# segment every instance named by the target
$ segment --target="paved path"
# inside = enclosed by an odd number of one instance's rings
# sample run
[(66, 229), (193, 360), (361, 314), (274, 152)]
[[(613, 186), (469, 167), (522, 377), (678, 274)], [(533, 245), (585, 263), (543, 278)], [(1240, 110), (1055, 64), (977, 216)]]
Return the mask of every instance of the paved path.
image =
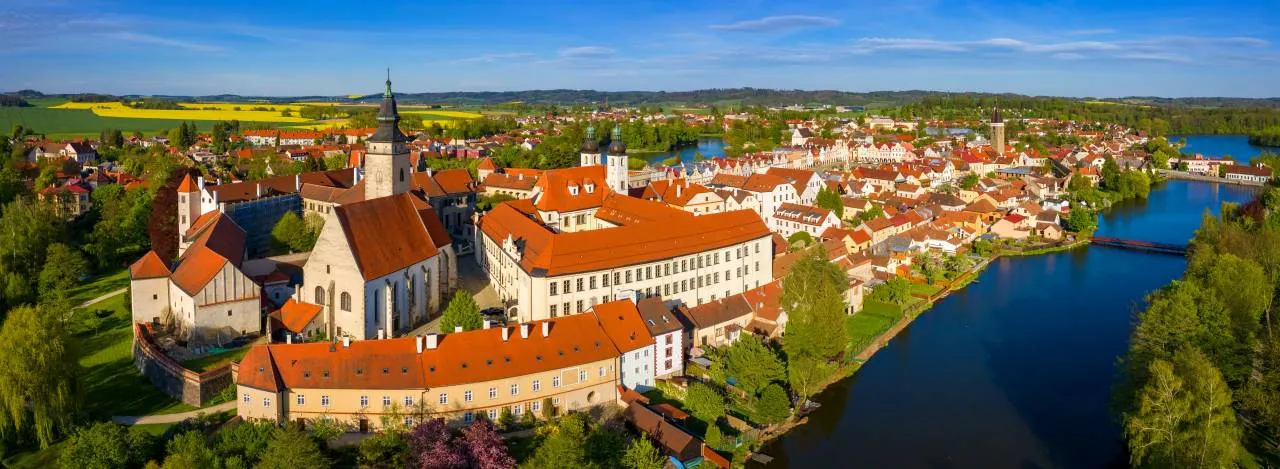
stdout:
[(78, 308), (86, 308), (92, 305), (106, 300), (117, 295), (123, 294), (127, 291), (127, 287), (112, 291), (90, 300), (86, 301), (78, 306)]
[(236, 407), (236, 402), (232, 401), (187, 412), (179, 413), (143, 416), (117, 416), (111, 417), (114, 423), (127, 425), (150, 424), (177, 423), (187, 419), (196, 417), (200, 414), (211, 414), (229, 410), (234, 410)]

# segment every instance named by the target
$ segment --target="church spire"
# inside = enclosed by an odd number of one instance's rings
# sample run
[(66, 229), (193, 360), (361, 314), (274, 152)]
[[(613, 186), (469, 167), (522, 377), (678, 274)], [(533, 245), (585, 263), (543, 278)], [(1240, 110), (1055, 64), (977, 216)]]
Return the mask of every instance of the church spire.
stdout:
[(388, 99), (393, 98), (391, 87), (391, 83), (389, 71), (389, 66), (386, 70), (387, 76), (386, 83), (385, 81), (385, 86), (384, 99)]
[(404, 142), (409, 140), (401, 132), (398, 126), (400, 120), (395, 99), (391, 89), (391, 83), (388, 67), (387, 72), (386, 88), (383, 101), (380, 105), (379, 112), (376, 118), (378, 126), (375, 133), (370, 137), (368, 141), (373, 142)]

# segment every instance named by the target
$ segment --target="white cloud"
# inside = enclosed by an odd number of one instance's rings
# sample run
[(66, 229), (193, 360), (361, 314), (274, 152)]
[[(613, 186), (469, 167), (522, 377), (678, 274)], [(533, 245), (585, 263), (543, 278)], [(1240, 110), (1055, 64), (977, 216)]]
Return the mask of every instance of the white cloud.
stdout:
[(735, 23), (711, 25), (711, 29), (726, 31), (747, 32), (778, 32), (806, 28), (822, 28), (836, 26), (840, 24), (839, 20), (827, 17), (803, 15), (783, 15), (767, 17), (755, 20), (740, 21)]
[(616, 51), (611, 48), (600, 46), (580, 46), (561, 49), (558, 55), (563, 58), (600, 58), (612, 56)]
[(222, 47), (185, 41), (163, 37), (140, 33), (126, 31), (116, 32), (103, 34), (102, 36), (113, 39), (130, 42), (158, 45), (180, 48), (201, 52), (214, 52), (223, 51)]
[(1100, 59), (1122, 59), (1187, 63), (1196, 62), (1195, 58), (1214, 57), (1244, 47), (1256, 49), (1269, 47), (1269, 41), (1248, 37), (1207, 37), (1167, 36), (1163, 37), (1107, 41), (1033, 42), (1003, 37), (974, 40), (941, 40), (921, 38), (863, 38), (856, 40), (850, 52), (857, 54), (869, 54), (884, 51), (955, 52), (975, 53), (988, 52), (999, 52), (1043, 55), (1063, 60)]

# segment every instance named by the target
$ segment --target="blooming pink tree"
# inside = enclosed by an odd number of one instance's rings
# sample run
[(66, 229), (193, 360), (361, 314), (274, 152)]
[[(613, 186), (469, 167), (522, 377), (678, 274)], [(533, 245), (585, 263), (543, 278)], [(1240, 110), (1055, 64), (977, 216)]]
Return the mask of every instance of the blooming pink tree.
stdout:
[(410, 457), (409, 466), (418, 469), (465, 469), (469, 467), (468, 460), (465, 449), (456, 444), (452, 430), (448, 427), (442, 419), (437, 418), (426, 421), (417, 426), (409, 434)]
[(479, 420), (462, 430), (462, 437), (470, 457), (474, 469), (510, 469), (515, 467), (515, 461), (508, 453), (504, 442), (497, 432), (494, 426), (485, 420)]

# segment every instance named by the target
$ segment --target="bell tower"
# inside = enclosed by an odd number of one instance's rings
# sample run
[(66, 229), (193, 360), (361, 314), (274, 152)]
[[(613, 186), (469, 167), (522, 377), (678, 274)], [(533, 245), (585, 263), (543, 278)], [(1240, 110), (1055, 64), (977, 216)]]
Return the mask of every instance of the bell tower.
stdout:
[(607, 166), (606, 181), (611, 190), (623, 194), (628, 194), (627, 180), (628, 172), (628, 157), (626, 153), (626, 145), (622, 142), (621, 133), (621, 122), (613, 128), (611, 142), (607, 150)]
[(999, 108), (995, 108), (994, 112), (989, 125), (992, 139), (992, 143), (998, 156), (1003, 156), (1005, 152), (1005, 128)]
[(376, 132), (366, 141), (367, 147), (365, 161), (365, 199), (371, 199), (389, 196), (407, 192), (412, 184), (411, 168), (407, 145), (408, 138), (397, 128), (400, 120), (395, 99), (391, 89), (391, 83), (388, 70), (384, 98), (376, 118), (377, 124)]
[(595, 130), (593, 125), (589, 125), (586, 130), (586, 137), (582, 145), (580, 163), (581, 167), (601, 165), (601, 158), (599, 144), (595, 134)]

